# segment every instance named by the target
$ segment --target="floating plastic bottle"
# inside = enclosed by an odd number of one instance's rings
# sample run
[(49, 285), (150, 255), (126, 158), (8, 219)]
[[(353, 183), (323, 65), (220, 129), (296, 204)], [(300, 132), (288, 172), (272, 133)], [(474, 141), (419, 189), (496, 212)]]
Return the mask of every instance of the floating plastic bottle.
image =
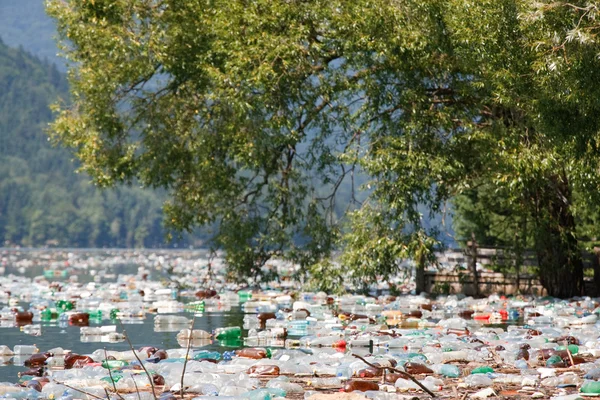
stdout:
[(269, 349), (259, 348), (246, 348), (235, 351), (236, 356), (246, 358), (256, 359), (271, 358), (271, 352)]
[(280, 370), (279, 366), (275, 365), (252, 365), (247, 371), (248, 374), (265, 375), (278, 375), (280, 374)]
[(477, 367), (472, 370), (471, 372), (472, 376), (474, 374), (482, 374), (493, 373), (494, 371), (492, 367), (486, 366), (480, 366), (482, 367)]
[(187, 318), (182, 316), (168, 315), (157, 315), (154, 319), (154, 326), (161, 325), (189, 325), (192, 321)]
[(15, 356), (22, 355), (30, 355), (35, 354), (39, 352), (39, 349), (34, 345), (15, 345), (13, 350)]
[(373, 381), (359, 380), (350, 380), (343, 384), (343, 391), (347, 392), (360, 391), (364, 392), (370, 390), (376, 391), (379, 390), (379, 384)]
[(193, 359), (198, 361), (205, 360), (219, 360), (222, 358), (221, 353), (214, 351), (201, 350), (196, 352), (195, 352), (192, 357)]
[(587, 393), (592, 394), (592, 393), (596, 394), (600, 394), (600, 382), (597, 381), (585, 380), (580, 389), (581, 394), (582, 393)]
[(461, 376), (461, 373), (459, 368), (455, 365), (447, 364), (438, 365), (440, 364), (432, 366), (432, 369), (437, 373), (443, 376), (450, 378), (457, 378)]
[(80, 335), (85, 336), (102, 335), (106, 335), (108, 334), (116, 331), (116, 326), (114, 325), (105, 325), (107, 326), (95, 327), (81, 327), (80, 330)]
[(342, 387), (342, 382), (340, 378), (336, 377), (332, 378), (312, 378), (307, 381), (307, 385), (308, 385), (316, 389), (333, 389)]
[(190, 329), (182, 329), (177, 335), (177, 339), (179, 340), (196, 339), (209, 339), (213, 336), (210, 333), (203, 330), (197, 329), (192, 330)]
[(241, 337), (241, 328), (239, 327), (226, 327), (222, 328), (218, 328), (213, 331), (213, 335), (216, 339), (221, 340), (239, 338)]
[(130, 364), (126, 361), (120, 360), (103, 360), (102, 363), (102, 367), (108, 369), (117, 369), (122, 368)]
[(25, 325), (20, 328), (23, 333), (35, 336), (39, 336), (42, 334), (42, 330), (41, 325), (37, 324), (33, 325)]

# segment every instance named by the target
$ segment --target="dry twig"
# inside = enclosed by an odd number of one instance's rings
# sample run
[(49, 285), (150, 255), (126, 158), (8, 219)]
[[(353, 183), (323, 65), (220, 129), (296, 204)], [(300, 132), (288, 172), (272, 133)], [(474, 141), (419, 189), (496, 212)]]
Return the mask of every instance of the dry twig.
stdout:
[[(116, 386), (116, 383), (113, 378), (111, 368), (107, 368), (108, 369), (109, 376), (113, 385), (114, 391), (119, 398), (123, 400), (125, 399), (118, 393)], [(106, 347), (104, 347), (105, 359), (107, 362), (107, 367), (108, 367), (108, 359)]]
[(66, 387), (76, 391), (84, 394), (93, 398), (99, 399), (103, 400), (103, 398), (94, 394), (91, 393), (78, 388), (74, 387), (63, 382), (60, 382), (55, 380), (56, 383), (64, 385)]
[(389, 370), (397, 373), (411, 380), (427, 393), (433, 398), (437, 396), (432, 392), (410, 374), (404, 371), (391, 367), (383, 367), (375, 365), (367, 361), (362, 357), (358, 355), (353, 353), (352, 355), (362, 361), (369, 366), (377, 369), (384, 370)]
[(142, 361), (139, 357), (133, 346), (131, 341), (127, 334), (122, 322), (120, 318), (117, 318), (117, 320), (121, 326), (123, 335), (124, 335), (128, 343), (133, 354), (146, 374), (150, 382), (152, 389), (152, 394), (154, 399), (157, 400), (154, 383), (152, 377), (144, 365)]
[(573, 366), (575, 365), (574, 362), (572, 355), (568, 346), (568, 341), (565, 340), (564, 342), (565, 348), (567, 352), (568, 356), (571, 366)]
[(184, 377), (186, 369), (189, 353), (191, 347), (193, 332), (194, 325), (195, 323), (196, 313), (194, 313), (190, 329), (190, 334), (189, 334), (187, 347), (186, 354), (184, 362), (183, 369), (181, 377), (181, 384), (180, 395), (182, 399), (184, 396)]

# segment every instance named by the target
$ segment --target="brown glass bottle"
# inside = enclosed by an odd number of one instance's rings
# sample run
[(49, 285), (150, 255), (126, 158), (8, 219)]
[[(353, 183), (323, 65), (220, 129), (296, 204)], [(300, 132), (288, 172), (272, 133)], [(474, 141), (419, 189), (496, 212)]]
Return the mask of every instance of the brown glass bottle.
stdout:
[(394, 384), (397, 380), (401, 378), (405, 378), (404, 376), (398, 373), (386, 373), (385, 378), (385, 382), (389, 384)]
[(79, 326), (88, 326), (89, 324), (89, 314), (87, 313), (75, 313), (70, 315), (69, 316), (69, 323), (70, 325)]
[(382, 376), (384, 370), (380, 369), (369, 366), (368, 367), (361, 369), (357, 371), (357, 376), (363, 378), (370, 378)]
[(529, 360), (530, 354), (529, 356), (529, 352), (527, 349), (521, 348), (518, 352), (516, 358), (518, 360), (520, 359)]
[(15, 316), (16, 321), (18, 324), (25, 323), (31, 323), (33, 318), (33, 313), (31, 312), (17, 312)]
[(28, 359), (24, 361), (24, 365), (28, 367), (36, 367), (43, 366), (48, 358), (52, 356), (52, 354), (47, 352), (43, 353), (40, 353), (31, 355)]
[[(583, 357), (575, 355), (572, 355), (573, 363), (575, 365), (585, 363), (586, 361)], [(568, 355), (566, 359), (564, 359), (566, 364), (569, 365), (570, 363), (570, 359), (568, 359)]]
[(404, 366), (405, 369), (407, 373), (412, 374), (432, 374), (434, 370), (432, 370), (425, 365), (420, 363), (412, 362), (407, 362)]
[(81, 355), (74, 353), (70, 353), (65, 356), (64, 363), (65, 370), (66, 369), (70, 369), (75, 367), (75, 368), (83, 366), (85, 364), (94, 362), (94, 360), (88, 356)]
[(146, 354), (146, 357), (151, 357), (157, 350), (158, 352), (158, 348), (151, 346), (145, 346), (140, 348), (139, 348), (138, 352), (142, 352)]
[(40, 377), (42, 376), (44, 372), (44, 368), (42, 367), (33, 367), (35, 368), (31, 368), (25, 371), (19, 372), (19, 376), (31, 376)]
[(275, 313), (271, 312), (266, 312), (264, 313), (260, 313), (257, 315), (257, 319), (259, 320), (260, 327), (261, 329), (265, 329), (266, 327), (266, 321), (270, 319), (276, 319), (276, 317)]
[(152, 354), (152, 357), (155, 357), (160, 359), (161, 360), (167, 359), (168, 357), (167, 353), (166, 351), (161, 349), (162, 350), (158, 350)]
[(152, 376), (154, 385), (160, 386), (164, 386), (165, 384), (165, 380), (163, 376), (159, 374), (155, 374)]
[(363, 392), (368, 391), (379, 391), (379, 384), (373, 381), (357, 380), (348, 380), (344, 385), (342, 390), (346, 392), (361, 391)]
[(200, 299), (205, 299), (214, 297), (218, 294), (217, 293), (214, 289), (204, 289), (206, 290), (201, 289), (195, 293), (195, 296)]

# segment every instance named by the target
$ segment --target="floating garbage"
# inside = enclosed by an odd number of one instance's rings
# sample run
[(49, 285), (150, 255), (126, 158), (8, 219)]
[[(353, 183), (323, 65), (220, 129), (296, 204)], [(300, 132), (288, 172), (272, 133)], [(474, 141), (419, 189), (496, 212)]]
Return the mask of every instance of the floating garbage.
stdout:
[[(226, 283), (223, 263), (203, 259), (200, 252), (181, 253), (149, 252), (65, 253), (57, 260), (41, 257), (33, 263), (24, 255), (5, 254), (5, 258), (24, 270), (39, 265), (47, 271), (65, 271), (28, 278), (18, 275), (0, 276), (0, 365), (7, 364), (19, 371), (0, 384), (0, 398), (64, 399), (106, 397), (106, 390), (115, 398), (152, 398), (178, 398), (182, 390), (187, 398), (219, 397), (266, 400), (280, 397), (309, 398), (316, 393), (338, 393), (342, 391), (374, 400), (397, 400), (403, 396), (465, 398), (571, 398), (600, 394), (600, 333), (598, 300), (587, 298), (563, 300), (530, 296), (506, 297), (494, 295), (479, 299), (456, 295), (438, 297), (312, 293), (299, 291), (297, 283), (285, 281), (259, 286), (253, 290)], [(117, 273), (110, 268), (125, 262), (139, 265), (131, 274)], [(18, 345), (6, 343), (4, 332), (19, 336)], [(40, 345), (50, 332), (56, 335), (53, 346)], [(64, 332), (75, 332), (75, 343), (64, 340)], [(271, 267), (291, 271), (294, 267), (281, 263)], [(153, 343), (146, 330), (162, 338)]]

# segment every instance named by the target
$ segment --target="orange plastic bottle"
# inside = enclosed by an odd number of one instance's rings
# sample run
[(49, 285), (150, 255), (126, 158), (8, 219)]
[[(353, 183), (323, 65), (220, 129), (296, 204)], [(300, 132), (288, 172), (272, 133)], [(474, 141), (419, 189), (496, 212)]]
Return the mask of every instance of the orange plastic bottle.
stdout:
[(270, 352), (268, 349), (260, 348), (243, 348), (245, 349), (236, 350), (235, 354), (239, 357), (255, 359), (270, 358)]

